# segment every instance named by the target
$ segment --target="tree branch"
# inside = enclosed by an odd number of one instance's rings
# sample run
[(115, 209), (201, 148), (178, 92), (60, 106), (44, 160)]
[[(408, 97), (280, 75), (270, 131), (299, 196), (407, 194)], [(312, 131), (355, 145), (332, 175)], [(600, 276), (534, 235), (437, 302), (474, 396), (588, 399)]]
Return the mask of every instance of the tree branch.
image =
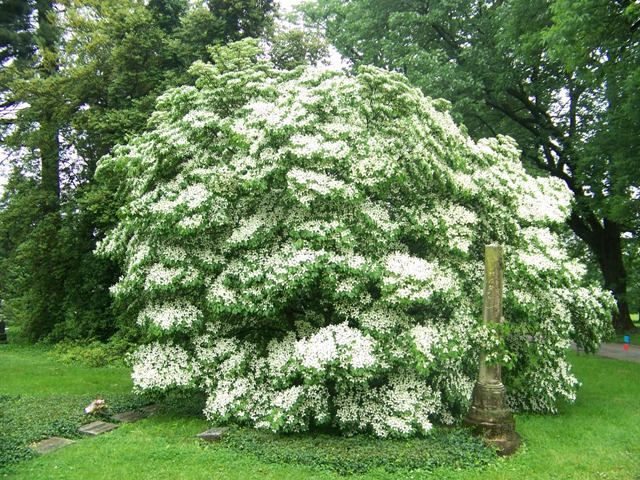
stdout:
[(449, 49), (454, 52), (449, 56), (454, 57), (461, 51), (461, 47), (457, 43), (454, 37), (447, 32), (439, 25), (435, 23), (432, 23), (431, 26), (440, 37), (449, 47)]

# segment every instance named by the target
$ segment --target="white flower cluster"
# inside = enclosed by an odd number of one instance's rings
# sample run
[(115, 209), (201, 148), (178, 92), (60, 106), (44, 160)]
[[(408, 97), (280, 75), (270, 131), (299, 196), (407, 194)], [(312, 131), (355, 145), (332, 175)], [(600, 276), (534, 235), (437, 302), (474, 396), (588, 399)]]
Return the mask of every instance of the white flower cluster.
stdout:
[(151, 290), (155, 287), (162, 286), (167, 286), (171, 284), (184, 273), (181, 268), (168, 267), (162, 264), (156, 263), (147, 270), (145, 285), (145, 289)]
[(396, 436), (408, 436), (412, 434), (428, 432), (432, 427), (429, 417), (434, 415), (441, 408), (438, 396), (420, 377), (409, 372), (393, 374), (385, 387), (379, 388), (356, 387), (347, 393), (338, 395), (335, 402), (337, 407), (336, 419), (346, 430), (353, 433), (371, 431), (380, 437), (386, 437), (391, 433)]
[(447, 232), (446, 238), (448, 242), (448, 247), (452, 250), (457, 249), (463, 252), (468, 253), (475, 234), (474, 230), (478, 220), (478, 216), (472, 211), (462, 205), (446, 204), (435, 208), (433, 214), (436, 221), (441, 222), (446, 226)]
[(368, 331), (381, 334), (390, 334), (397, 329), (405, 330), (411, 322), (410, 318), (402, 312), (395, 309), (386, 308), (379, 305), (374, 308), (361, 313), (357, 316), (361, 327)]
[(185, 350), (177, 345), (169, 344), (161, 344), (156, 342), (139, 348), (134, 354), (132, 359), (134, 363), (132, 377), (135, 388), (140, 390), (161, 389), (190, 386), (194, 378), (194, 366)]
[(517, 213), (520, 218), (527, 222), (548, 224), (551, 223), (560, 223), (564, 221), (569, 213), (571, 200), (571, 193), (564, 183), (559, 179), (551, 177), (547, 178), (543, 178), (537, 177), (533, 178), (529, 177), (522, 189), (522, 193), (518, 198)]
[(288, 181), (294, 186), (294, 192), (301, 203), (307, 205), (317, 196), (326, 196), (330, 194), (338, 194), (347, 198), (353, 197), (355, 193), (353, 187), (347, 185), (342, 181), (322, 173), (296, 168), (292, 168), (287, 174)]
[(431, 262), (406, 254), (396, 252), (386, 257), (385, 262), (385, 267), (388, 273), (383, 279), (384, 285), (390, 288), (393, 293), (388, 301), (402, 303), (407, 300), (416, 302), (429, 301), (434, 293), (450, 294), (458, 289), (454, 276), (435, 262)]
[(434, 345), (438, 345), (440, 338), (439, 333), (435, 327), (431, 326), (421, 326), (420, 325), (413, 327), (410, 331), (410, 333), (416, 348), (425, 358), (428, 362), (432, 362), (435, 358), (432, 348)]
[(319, 155), (326, 157), (334, 158), (339, 160), (344, 158), (348, 155), (349, 151), (348, 145), (343, 141), (326, 141), (319, 135), (304, 135), (296, 134), (290, 139), (293, 146), (291, 152), (295, 155), (304, 158), (314, 155)]
[(373, 221), (378, 228), (385, 232), (390, 232), (399, 227), (397, 224), (391, 220), (388, 209), (369, 200), (367, 200), (361, 204), (361, 209), (363, 213)]
[(229, 244), (237, 244), (245, 242), (251, 238), (255, 232), (265, 225), (265, 218), (261, 215), (255, 215), (248, 218), (242, 219), (239, 226), (233, 230), (232, 234), (228, 240)]
[(303, 339), (296, 343), (294, 357), (303, 367), (318, 370), (325, 370), (328, 364), (337, 363), (338, 367), (343, 369), (348, 368), (361, 369), (372, 366), (377, 362), (374, 353), (375, 342), (370, 337), (359, 330), (350, 327), (345, 323), (337, 325), (330, 325), (322, 329), (307, 339)]
[(172, 328), (188, 328), (201, 318), (202, 314), (195, 306), (184, 301), (176, 301), (159, 305), (151, 304), (139, 313), (137, 321), (139, 325), (144, 325), (148, 321), (157, 326), (163, 330), (168, 330)]

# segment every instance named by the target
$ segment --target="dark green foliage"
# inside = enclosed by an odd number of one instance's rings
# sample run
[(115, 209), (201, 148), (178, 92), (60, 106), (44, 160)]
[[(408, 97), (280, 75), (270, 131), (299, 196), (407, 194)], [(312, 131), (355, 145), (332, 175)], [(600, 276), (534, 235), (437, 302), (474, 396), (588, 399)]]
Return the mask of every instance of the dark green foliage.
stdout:
[(8, 323), (23, 325), (23, 334), (29, 341), (94, 338), (104, 340), (123, 328), (129, 336), (133, 320), (127, 316), (127, 305), (114, 309), (108, 290), (121, 274), (116, 263), (92, 255), (96, 244), (116, 219), (116, 212), (122, 201), (118, 194), (122, 180), (114, 176), (99, 183), (94, 180), (95, 164), (114, 146), (145, 129), (158, 95), (170, 87), (190, 81), (187, 71), (193, 61), (208, 59), (207, 46), (265, 32), (272, 25), (273, 1), (208, 2), (207, 7), (194, 8), (185, 0), (73, 2), (58, 10), (51, 1), (6, 0), (0, 3), (0, 60), (15, 59), (0, 70), (0, 106), (17, 115), (4, 115), (0, 122), (0, 139), (3, 151), (10, 151), (14, 170), (0, 203), (0, 314)]
[(271, 24), (274, 7), (274, 0), (207, 0), (207, 5), (209, 10), (215, 18), (221, 20), (222, 30), (222, 43), (228, 43), (249, 37), (259, 38)]
[(222, 444), (237, 450), (254, 455), (262, 461), (276, 463), (298, 464), (323, 469), (330, 469), (342, 475), (364, 474), (371, 470), (378, 468), (390, 473), (398, 472), (403, 470), (429, 472), (439, 467), (466, 468), (484, 466), (496, 461), (496, 452), (484, 446), (482, 440), (471, 435), (467, 429), (457, 429), (437, 428), (425, 438), (416, 438), (409, 440), (388, 440), (363, 436), (347, 438), (326, 434), (277, 435), (255, 430), (245, 429), (233, 430), (223, 438)]
[(36, 180), (17, 169), (11, 174), (5, 187), (4, 194), (0, 200), (0, 289), (2, 301), (0, 305), (0, 315), (8, 324), (20, 323), (23, 312), (27, 311), (26, 298), (22, 294), (27, 277), (26, 265), (23, 261), (24, 251), (31, 227), (36, 221), (37, 209)]
[(181, 18), (180, 25), (176, 28), (170, 41), (170, 45), (185, 71), (195, 60), (211, 61), (208, 48), (215, 45), (222, 45), (248, 37), (260, 38), (269, 32), (272, 27), (275, 6), (273, 0), (208, 0), (205, 5), (199, 6), (191, 9)]
[(29, 16), (32, 7), (29, 1), (25, 0), (3, 0), (0, 4), (0, 61), (3, 65), (7, 59), (26, 59), (32, 54), (34, 48), (29, 30)]
[(180, 23), (181, 18), (188, 9), (188, 0), (148, 0), (147, 7), (157, 19), (157, 23), (164, 31), (169, 32), (173, 31)]
[(0, 472), (3, 468), (24, 460), (28, 460), (34, 456), (33, 450), (20, 439), (10, 435), (4, 432), (0, 432)]
[(51, 353), (51, 355), (61, 362), (67, 364), (78, 364), (90, 367), (125, 366), (126, 364), (127, 354), (135, 348), (136, 344), (132, 341), (120, 335), (116, 334), (110, 338), (108, 342), (104, 343), (97, 340), (64, 340), (56, 344)]

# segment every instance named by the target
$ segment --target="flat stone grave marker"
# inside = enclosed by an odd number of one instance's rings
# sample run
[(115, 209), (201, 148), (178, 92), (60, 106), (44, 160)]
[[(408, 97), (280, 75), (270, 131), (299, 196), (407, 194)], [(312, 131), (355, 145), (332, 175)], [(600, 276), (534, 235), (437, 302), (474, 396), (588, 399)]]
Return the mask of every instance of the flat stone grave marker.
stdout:
[(148, 415), (144, 412), (136, 411), (129, 411), (123, 412), (113, 416), (113, 418), (119, 422), (126, 423), (132, 423), (144, 418)]
[(100, 421), (96, 421), (89, 424), (84, 425), (79, 428), (79, 432), (87, 435), (96, 436), (118, 428), (118, 425), (110, 423)]
[(126, 423), (132, 423), (139, 420), (147, 417), (159, 411), (160, 407), (155, 404), (151, 404), (142, 407), (136, 410), (126, 411), (113, 416), (113, 418), (119, 422)]
[(68, 445), (74, 444), (75, 441), (63, 438), (57, 437), (53, 437), (43, 440), (35, 445), (34, 451), (39, 454), (46, 454), (55, 451)]
[(156, 404), (151, 404), (140, 408), (141, 411), (147, 415), (151, 414), (156, 413), (160, 410), (160, 406)]
[(197, 436), (200, 440), (208, 442), (220, 442), (222, 436), (228, 432), (228, 428), (222, 427), (215, 427), (217, 428), (212, 428), (202, 433)]

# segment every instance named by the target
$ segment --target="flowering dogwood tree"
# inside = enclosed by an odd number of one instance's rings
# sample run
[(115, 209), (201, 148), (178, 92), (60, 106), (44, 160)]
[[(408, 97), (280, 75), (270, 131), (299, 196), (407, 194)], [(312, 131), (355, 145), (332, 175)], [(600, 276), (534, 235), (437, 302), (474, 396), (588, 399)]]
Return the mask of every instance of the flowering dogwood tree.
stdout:
[[(139, 324), (154, 340), (133, 354), (135, 386), (141, 390), (200, 389), (207, 393), (206, 416), (215, 421), (235, 420), (276, 431), (303, 431), (315, 425), (331, 425), (346, 433), (371, 432), (379, 436), (403, 436), (428, 431), (434, 421), (452, 423), (467, 410), (476, 373), (479, 347), (507, 366), (512, 405), (535, 411), (553, 411), (557, 398), (572, 400), (578, 383), (564, 357), (572, 337), (587, 350), (594, 350), (607, 326), (612, 299), (596, 286), (583, 283), (584, 267), (568, 257), (552, 227), (567, 215), (571, 195), (558, 180), (528, 176), (520, 164), (516, 147), (508, 137), (473, 142), (447, 113), (447, 102), (426, 98), (400, 75), (374, 68), (361, 68), (356, 75), (310, 68), (281, 71), (262, 58), (256, 42), (249, 40), (213, 50), (214, 64), (195, 63), (196, 86), (172, 89), (159, 99), (152, 130), (101, 160), (101, 173), (120, 172), (128, 200), (117, 226), (100, 245), (100, 252), (122, 259), (125, 272), (112, 291), (136, 313)], [(484, 245), (496, 241), (506, 247), (504, 316), (510, 331), (498, 335), (482, 326), (481, 307)]]

